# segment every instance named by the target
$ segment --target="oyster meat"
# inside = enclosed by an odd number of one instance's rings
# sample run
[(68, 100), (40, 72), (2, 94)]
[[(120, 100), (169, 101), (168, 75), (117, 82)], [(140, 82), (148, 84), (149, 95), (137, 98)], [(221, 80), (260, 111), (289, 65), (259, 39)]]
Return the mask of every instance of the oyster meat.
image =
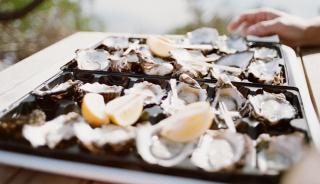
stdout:
[(124, 151), (131, 147), (134, 143), (135, 138), (136, 134), (136, 128), (130, 126), (126, 127), (122, 127), (118, 126), (112, 124), (104, 125), (98, 128), (93, 128), (84, 122), (74, 124), (74, 131), (75, 135), (85, 147), (89, 150), (93, 152), (100, 152), (102, 149), (107, 147), (112, 149), (112, 151), (119, 152)]
[(294, 108), (288, 100), (287, 102), (285, 95), (281, 93), (279, 94), (270, 93), (266, 92), (263, 92), (263, 94), (259, 94), (254, 96), (250, 95), (248, 96), (248, 100), (253, 109), (252, 113), (254, 117), (259, 119), (263, 121), (266, 121), (270, 123), (270, 125), (274, 125), (280, 122), (281, 120), (292, 119), (297, 115), (297, 111), (295, 107)]
[(162, 99), (166, 94), (166, 91), (159, 86), (160, 85), (154, 84), (146, 81), (142, 81), (144, 82), (136, 83), (130, 88), (125, 90), (124, 92), (126, 95), (131, 94), (142, 94), (144, 97), (144, 103), (145, 105), (152, 104), (160, 104), (160, 103)]
[(248, 68), (248, 72), (249, 78), (251, 74), (252, 75), (254, 79), (261, 83), (268, 84), (272, 84), (276, 85), (284, 83), (283, 82), (283, 77), (281, 73), (283, 73), (281, 71), (282, 69), (280, 65), (282, 61), (281, 59), (274, 59), (270, 61), (266, 61), (257, 59), (250, 64)]
[(204, 27), (202, 28), (200, 28), (187, 33), (187, 37), (190, 43), (193, 44), (211, 44), (217, 40), (219, 36), (219, 34), (217, 30), (212, 28)]
[(101, 94), (104, 98), (106, 102), (111, 100), (121, 95), (123, 88), (124, 87), (115, 85), (111, 86), (107, 85), (98, 83), (99, 82), (94, 82), (96, 83), (86, 83), (80, 86), (80, 89), (87, 93), (96, 93)]
[[(161, 106), (164, 110), (166, 113), (173, 114), (188, 104), (201, 101), (206, 101), (207, 97), (207, 92), (206, 90), (201, 88), (199, 84), (197, 83), (193, 86), (183, 82), (179, 82), (178, 85), (175, 79), (171, 79), (170, 82), (171, 91), (169, 91), (167, 98), (163, 100)], [(192, 81), (195, 82), (197, 81)]]
[(257, 161), (258, 167), (262, 173), (277, 173), (280, 171), (285, 170), (295, 163), (301, 159), (304, 151), (304, 144), (305, 142), (303, 133), (296, 132), (291, 134), (285, 135), (275, 136), (271, 136), (267, 134), (261, 134), (257, 140), (257, 150), (258, 152), (257, 157)]
[(148, 58), (143, 56), (142, 54), (138, 54), (139, 58), (141, 59), (140, 64), (141, 67), (144, 73), (148, 75), (157, 75), (164, 76), (169, 74), (172, 73), (174, 68), (173, 65), (159, 58)]
[(77, 61), (78, 67), (79, 69), (86, 70), (108, 70), (111, 64), (110, 60), (109, 59), (110, 54), (106, 51), (101, 49), (93, 50), (95, 49), (79, 49), (76, 51), (76, 55), (75, 60)]
[(229, 78), (225, 75), (222, 75), (218, 80), (216, 87), (216, 93), (215, 98), (212, 104), (214, 106), (212, 107), (217, 107), (219, 103), (219, 102), (223, 102), (225, 104), (228, 111), (240, 111), (244, 106), (246, 102), (246, 99), (231, 82)]
[(245, 134), (233, 133), (229, 131), (217, 130), (208, 130), (201, 138), (196, 148), (192, 154), (191, 159), (192, 163), (197, 166), (205, 170), (210, 172), (233, 169), (237, 167), (246, 165), (246, 169), (253, 169), (255, 166), (255, 150), (252, 142), (250, 138)]
[(153, 126), (150, 123), (146, 123), (138, 127), (137, 134), (136, 142), (137, 150), (140, 156), (147, 162), (151, 164), (157, 164), (162, 166), (167, 167), (173, 166), (178, 164), (188, 157), (192, 152), (195, 145), (195, 141), (188, 142), (184, 143), (176, 142), (170, 140), (162, 137), (160, 133), (165, 124), (159, 123)]
[(257, 48), (253, 48), (250, 50), (254, 51), (254, 57), (255, 59), (266, 60), (271, 60), (275, 58), (278, 58), (278, 54), (277, 50), (273, 48), (263, 47), (259, 47)]
[(191, 76), (194, 77), (204, 76), (208, 74), (209, 68), (208, 64), (204, 61), (205, 58), (201, 51), (189, 51), (185, 49), (175, 49), (170, 51), (171, 57), (175, 59), (176, 63), (177, 72), (180, 73), (186, 73)]
[(23, 135), (25, 139), (29, 141), (33, 147), (46, 146), (47, 146), (52, 149), (56, 147), (62, 140), (69, 140), (74, 136), (73, 125), (74, 123), (84, 121), (79, 114), (73, 112), (67, 113), (69, 114), (59, 116), (56, 118), (50, 121), (45, 122), (40, 124), (24, 125), (22, 132)]

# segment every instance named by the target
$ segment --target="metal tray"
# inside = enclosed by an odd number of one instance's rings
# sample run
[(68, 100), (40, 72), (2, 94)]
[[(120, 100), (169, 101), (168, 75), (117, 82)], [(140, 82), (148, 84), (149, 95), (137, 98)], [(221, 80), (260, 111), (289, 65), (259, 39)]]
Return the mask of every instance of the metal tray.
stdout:
[[(264, 47), (276, 49), (280, 58), (284, 59), (284, 65), (281, 65), (281, 69), (284, 77), (284, 81), (282, 86), (292, 86), (291, 79), (290, 80), (291, 72), (287, 67), (288, 61), (284, 58), (283, 57), (283, 52), (281, 48), (281, 44), (277, 43), (259, 42), (248, 42), (249, 47)], [(97, 70), (82, 70), (77, 67), (77, 63), (75, 59), (74, 59), (69, 62), (63, 66), (61, 68), (62, 71), (77, 72), (95, 73), (98, 74), (106, 74), (125, 75), (135, 77), (144, 77), (148, 75), (142, 73), (132, 72), (123, 73), (107, 71)], [(131, 37), (128, 36), (129, 41), (133, 42), (135, 40), (139, 40), (139, 44), (145, 44), (146, 42), (146, 35), (140, 37), (139, 36)], [(214, 78), (209, 78), (203, 77), (205, 78), (196, 78), (197, 81), (211, 82), (215, 82), (217, 80)], [(161, 76), (155, 75), (157, 76), (150, 76), (152, 77), (156, 77), (160, 79), (165, 79), (176, 78), (176, 77), (171, 75)], [(91, 48), (94, 49), (106, 49), (106, 47), (102, 44), (102, 40), (101, 42)], [(177, 36), (172, 36), (175, 38), (182, 38), (184, 37), (179, 35)], [(259, 84), (258, 82), (252, 81), (252, 83), (256, 83)], [(112, 35), (110, 35), (110, 37), (115, 37)]]
[[(51, 149), (46, 147), (32, 148), (29, 143), (20, 136), (21, 127), (17, 127), (12, 131), (6, 132), (5, 129), (0, 129), (0, 149), (25, 154), (75, 162), (86, 163), (108, 167), (117, 168), (145, 173), (152, 173), (196, 179), (219, 182), (254, 183), (278, 183), (281, 175), (270, 175), (259, 173), (248, 173), (240, 171), (216, 172), (206, 172), (195, 167), (187, 163), (168, 168), (155, 165), (151, 165), (140, 159), (135, 150), (129, 153), (123, 154), (108, 152), (101, 155), (97, 155), (84, 150), (73, 140), (67, 141), (57, 148)], [(144, 80), (160, 84), (164, 88), (168, 88), (168, 81), (151, 77), (139, 78), (109, 74), (93, 74), (77, 72), (78, 73), (63, 72), (54, 77), (38, 87), (37, 89), (49, 88), (66, 81), (70, 79), (79, 80), (86, 82), (94, 82), (98, 81), (102, 83), (113, 84), (127, 84), (123, 87), (131, 87), (135, 82), (144, 81)], [(294, 87), (276, 86), (260, 85), (249, 83), (235, 83), (233, 84), (245, 93), (255, 94), (260, 89), (267, 91), (276, 93), (281, 92), (286, 92), (289, 100), (296, 108), (298, 111), (297, 119), (301, 119), (306, 123), (305, 115), (298, 89)], [(0, 120), (7, 120), (20, 114), (27, 114), (36, 108), (42, 108), (48, 116), (48, 119), (52, 119), (62, 113), (65, 113), (71, 109), (59, 107), (52, 112), (54, 104), (46, 104), (51, 107), (47, 109), (38, 103), (35, 96), (30, 93), (25, 98), (18, 102), (14, 108), (7, 112)], [(215, 83), (202, 83), (202, 86), (206, 86), (209, 97), (214, 98), (214, 91), (212, 87), (209, 87)], [(275, 128), (274, 130), (267, 130), (273, 134), (281, 134), (293, 127), (284, 127), (284, 129)], [(306, 129), (307, 139), (311, 139), (308, 128)]]

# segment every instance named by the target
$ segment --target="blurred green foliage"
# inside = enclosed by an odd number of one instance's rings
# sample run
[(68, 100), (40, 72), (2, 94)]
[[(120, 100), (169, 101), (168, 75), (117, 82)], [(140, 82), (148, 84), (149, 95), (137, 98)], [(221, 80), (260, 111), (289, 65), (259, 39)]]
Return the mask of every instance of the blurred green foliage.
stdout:
[[(12, 64), (53, 43), (73, 33), (78, 30), (84, 30), (88, 31), (92, 30), (92, 24), (95, 30), (102, 30), (104, 29), (103, 25), (99, 19), (85, 14), (82, 11), (80, 3), (78, 1), (70, 0), (45, 0), (42, 4), (22, 18), (11, 21), (0, 22), (0, 59), (9, 62), (8, 64)], [(0, 0), (0, 12), (16, 10), (26, 5), (31, 0)]]

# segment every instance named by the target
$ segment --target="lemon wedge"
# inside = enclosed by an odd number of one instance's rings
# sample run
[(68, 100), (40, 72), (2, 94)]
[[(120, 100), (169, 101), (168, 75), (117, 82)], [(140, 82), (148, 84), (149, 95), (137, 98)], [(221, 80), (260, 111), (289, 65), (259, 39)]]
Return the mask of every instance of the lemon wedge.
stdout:
[(179, 111), (175, 114), (159, 122), (165, 124), (160, 133), (164, 137), (176, 142), (186, 142), (191, 141), (197, 138), (202, 135), (205, 131), (209, 129), (212, 123), (214, 115), (212, 110), (208, 102), (197, 102), (188, 105)]
[(81, 111), (84, 118), (87, 122), (93, 126), (100, 126), (104, 124), (108, 124), (109, 123), (109, 119), (106, 113), (105, 112), (105, 105), (103, 96), (99, 94), (93, 93), (88, 93), (84, 96), (83, 101), (81, 107)]
[(137, 121), (142, 113), (143, 109), (143, 98), (141, 95), (133, 94), (129, 94), (131, 95), (127, 95), (120, 97), (119, 97), (107, 103), (106, 108), (105, 110), (108, 115), (110, 119), (113, 123), (123, 127), (132, 125), (133, 124)]

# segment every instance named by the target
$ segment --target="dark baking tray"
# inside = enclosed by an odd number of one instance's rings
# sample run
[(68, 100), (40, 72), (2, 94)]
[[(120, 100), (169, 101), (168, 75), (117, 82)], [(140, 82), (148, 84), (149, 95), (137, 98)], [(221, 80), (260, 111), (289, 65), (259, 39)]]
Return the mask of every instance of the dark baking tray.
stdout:
[[(116, 72), (97, 70), (82, 70), (77, 68), (77, 63), (75, 59), (73, 59), (67, 63), (60, 68), (63, 71), (75, 72), (75, 73), (79, 72), (83, 72), (95, 74), (104, 74), (123, 75), (142, 78), (144, 78), (149, 76), (151, 77), (155, 77), (161, 79), (166, 79), (175, 78), (177, 77), (171, 75), (161, 76), (157, 75), (151, 76), (153, 75), (147, 75), (143, 73), (131, 72), (123, 73), (125, 72)], [(283, 53), (281, 48), (281, 44), (276, 43), (260, 42), (248, 42), (249, 47), (265, 47), (272, 48), (276, 49), (280, 58), (283, 58)], [(284, 64), (282, 67), (282, 72), (284, 76), (284, 82), (282, 86), (288, 86), (290, 85), (289, 72), (288, 74), (287, 63), (288, 61), (284, 60)], [(139, 44), (145, 44), (146, 42), (146, 37), (129, 37), (129, 41), (133, 42), (135, 40), (139, 40)], [(210, 82), (214, 82), (218, 81), (214, 78), (209, 78), (203, 77), (205, 78), (196, 78), (197, 81)], [(106, 48), (101, 42), (91, 48), (95, 49), (104, 49)], [(253, 83), (262, 84), (254, 81), (251, 83)]]
[[(148, 164), (139, 157), (134, 149), (129, 151), (129, 153), (115, 153), (109, 152), (101, 154), (97, 154), (91, 153), (85, 150), (73, 139), (62, 143), (55, 149), (50, 149), (47, 147), (32, 148), (28, 142), (19, 135), (19, 130), (21, 133), (21, 127), (14, 130), (16, 131), (7, 132), (1, 128), (0, 131), (0, 149), (5, 150), (51, 158), (94, 164), (99, 165), (126, 169), (144, 172), (154, 173), (177, 176), (197, 179), (211, 181), (238, 183), (278, 183), (282, 174), (274, 175), (262, 174), (258, 172), (250, 173), (246, 173), (242, 171), (214, 172), (206, 172), (194, 166), (187, 161), (174, 167), (164, 167)], [(69, 79), (78, 79), (87, 82), (94, 82), (98, 81), (104, 83), (110, 84), (109, 81), (118, 81), (129, 80), (127, 87), (130, 86), (136, 81), (158, 81), (165, 89), (168, 81), (159, 79), (143, 78), (133, 78), (126, 76), (115, 76), (111, 74), (101, 74), (75, 73), (65, 72), (57, 75), (38, 87), (38, 89), (52, 87)], [(273, 92), (287, 92), (292, 95), (290, 102), (298, 109), (298, 118), (304, 119), (305, 115), (301, 101), (298, 89), (293, 87), (278, 86), (258, 85), (250, 83), (246, 84), (242, 83), (233, 83), (237, 88), (246, 87), (239, 91), (246, 91), (254, 95), (256, 90), (261, 89)], [(3, 116), (0, 120), (4, 121), (14, 117), (20, 114), (29, 114), (33, 109), (37, 108), (36, 97), (30, 93), (18, 102), (16, 107), (14, 107)], [(213, 87), (208, 87), (208, 96), (214, 97)], [(209, 86), (215, 83), (202, 83), (202, 86)], [(307, 129), (306, 136), (307, 141), (309, 141), (309, 133)], [(49, 119), (59, 115), (53, 113)], [(275, 132), (284, 130), (278, 129)], [(113, 77), (115, 80), (108, 79)], [(114, 84), (121, 84), (111, 82)]]

